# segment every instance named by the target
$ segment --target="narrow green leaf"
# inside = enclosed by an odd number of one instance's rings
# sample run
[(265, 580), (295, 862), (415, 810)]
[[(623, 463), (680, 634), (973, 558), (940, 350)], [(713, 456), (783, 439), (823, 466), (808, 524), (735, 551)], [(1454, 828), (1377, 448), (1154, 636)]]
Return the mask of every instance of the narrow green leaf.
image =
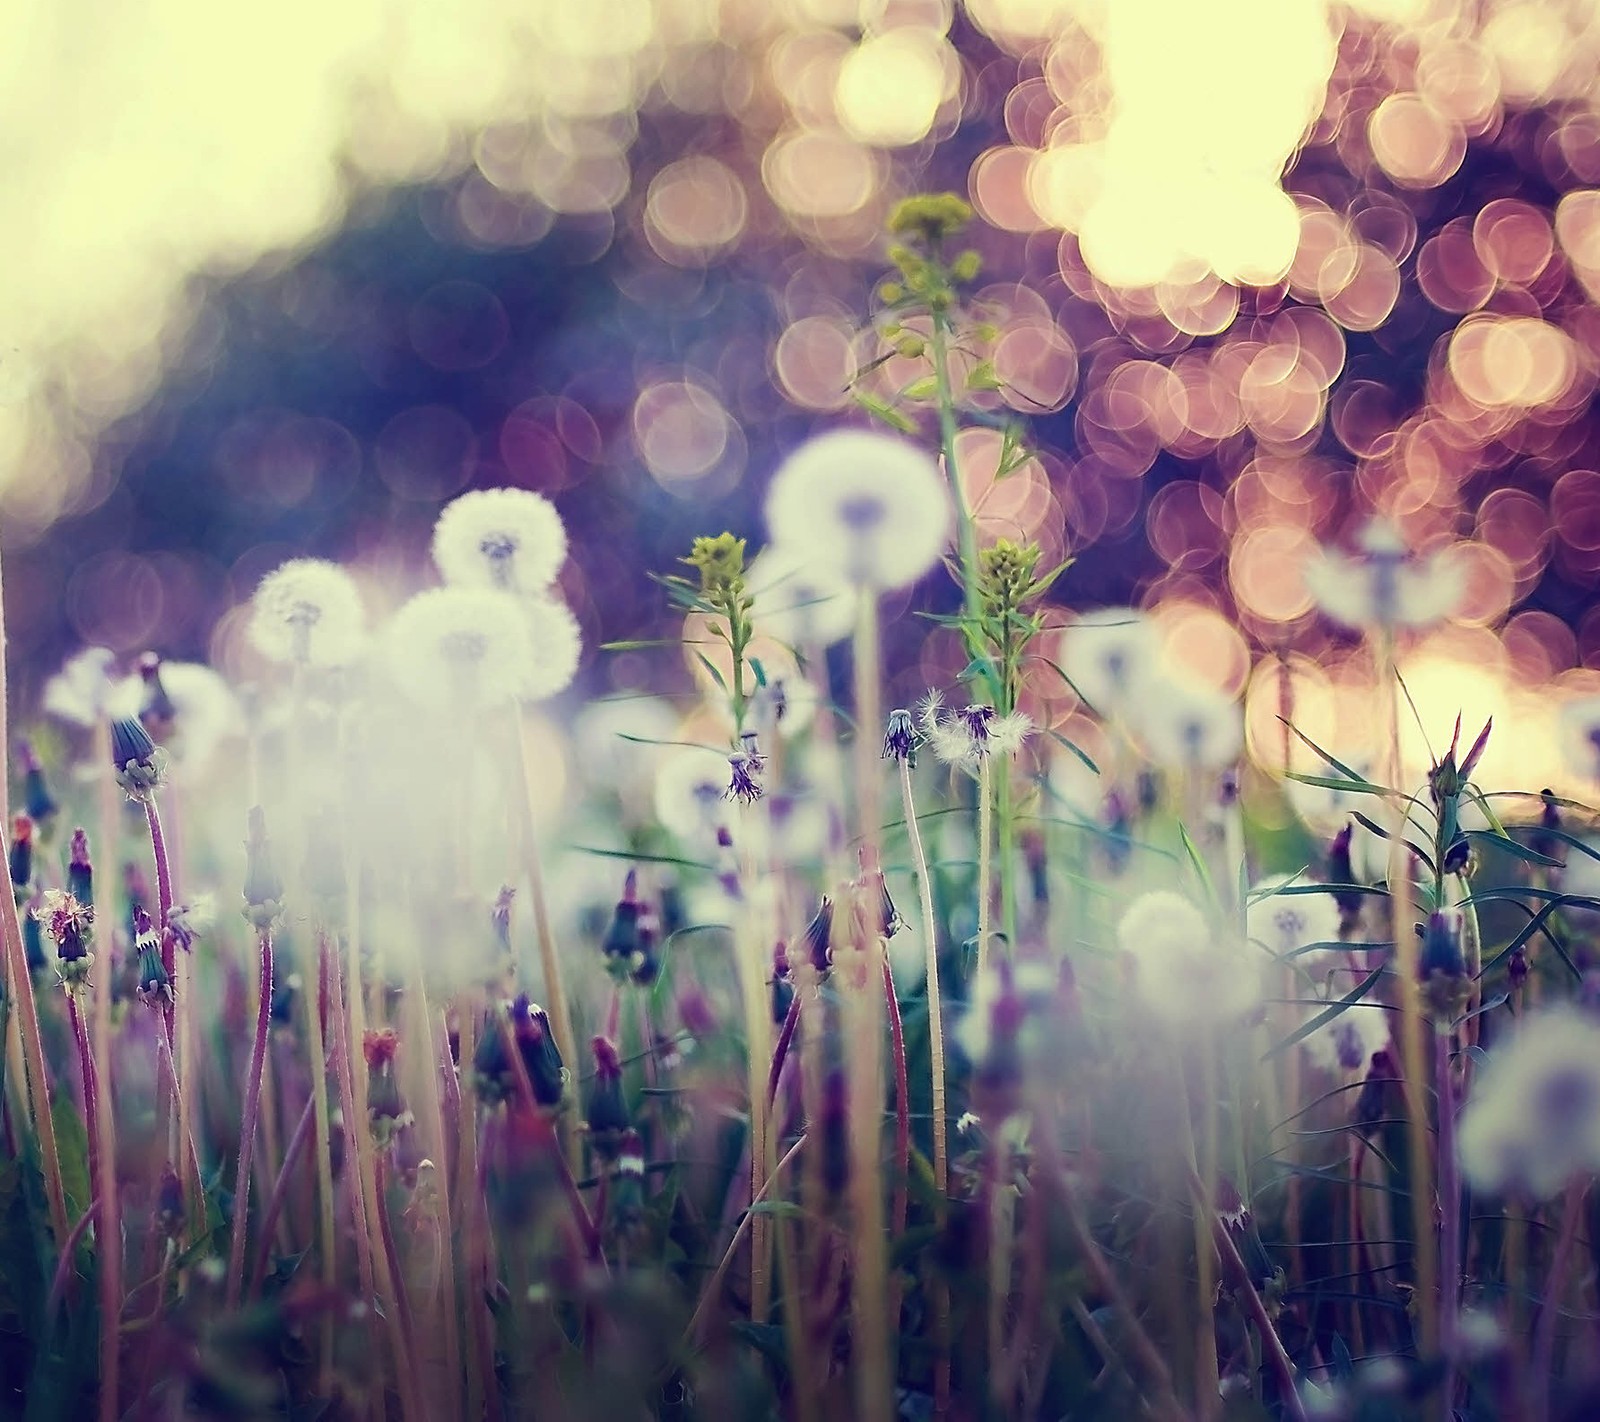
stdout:
[(1262, 1057), (1263, 1062), (1272, 1059), (1335, 1019), (1348, 1008), (1362, 1001), (1371, 991), (1388, 970), (1386, 964), (1381, 964), (1369, 973), (1352, 991), (1279, 1041)]
[(1525, 862), (1545, 867), (1562, 868), (1563, 862), (1542, 854), (1508, 837), (1487, 830), (1467, 829), (1462, 832), (1464, 837), (1473, 843), (1491, 846)]

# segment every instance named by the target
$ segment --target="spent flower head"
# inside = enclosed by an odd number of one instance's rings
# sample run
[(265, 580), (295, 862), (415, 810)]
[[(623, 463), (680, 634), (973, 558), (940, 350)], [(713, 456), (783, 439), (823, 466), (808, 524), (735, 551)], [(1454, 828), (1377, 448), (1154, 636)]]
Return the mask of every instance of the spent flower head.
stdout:
[(912, 585), (936, 565), (947, 544), (952, 526), (949, 494), (935, 464), (922, 450), (902, 439), (864, 430), (842, 429), (813, 438), (792, 451), (774, 475), (766, 500), (766, 519), (774, 543), (791, 555), (839, 576), (856, 588), (889, 589)]
[(519, 594), (542, 594), (554, 581), (567, 555), (567, 535), (561, 518), (549, 500), (530, 490), (511, 488), (475, 490), (460, 496), (444, 507), (434, 528), (431, 553), (445, 583), (467, 587), (492, 588)]
[(57, 889), (47, 889), (42, 894), (34, 912), (45, 933), (55, 946), (62, 983), (69, 991), (86, 985), (94, 956), (89, 947), (94, 916), (93, 908), (76, 900), (71, 894)]
[(361, 649), (365, 620), (361, 597), (352, 578), (342, 567), (329, 561), (309, 558), (290, 560), (263, 579), (254, 596), (250, 633), (259, 650), (275, 660), (311, 667), (337, 667), (352, 663)]

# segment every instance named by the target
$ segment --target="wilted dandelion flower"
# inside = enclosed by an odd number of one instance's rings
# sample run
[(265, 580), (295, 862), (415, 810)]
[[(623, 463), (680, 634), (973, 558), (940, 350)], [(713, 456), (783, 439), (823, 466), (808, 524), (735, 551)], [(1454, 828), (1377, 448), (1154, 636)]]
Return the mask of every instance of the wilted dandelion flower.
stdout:
[(116, 655), (106, 647), (89, 647), (75, 655), (45, 685), (42, 704), (45, 713), (84, 727), (93, 726), (106, 717), (113, 688), (111, 670)]
[(1560, 1007), (1526, 1018), (1512, 1039), (1489, 1053), (1475, 1091), (1462, 1112), (1458, 1137), (1460, 1161), (1469, 1180), (1476, 1189), (1498, 1193), (1517, 1187), (1538, 1200), (1555, 1196), (1571, 1178), (1600, 1170), (1600, 1022), (1572, 1008)]
[(534, 683), (536, 665), (527, 622), (516, 599), (502, 592), (446, 586), (418, 593), (397, 612), (388, 629), (389, 660), (397, 681), (418, 704), (438, 710), (473, 711), (505, 706), (528, 694)]
[(1159, 656), (1160, 641), (1152, 622), (1140, 611), (1126, 607), (1112, 607), (1084, 613), (1061, 633), (1059, 657), (1061, 669), (1076, 690), (1097, 711), (1106, 716), (1125, 709), (1152, 674)]
[(359, 592), (350, 576), (335, 563), (316, 559), (297, 559), (287, 562), (263, 579), (254, 596), (250, 633), (259, 650), (275, 660), (315, 667), (343, 666), (353, 661), (360, 648), (365, 621)]
[(1155, 762), (1165, 767), (1195, 771), (1219, 771), (1235, 763), (1243, 748), (1243, 722), (1238, 703), (1213, 689), (1167, 683), (1149, 686), (1134, 710), (1136, 732)]
[(1304, 569), (1305, 582), (1319, 608), (1334, 621), (1349, 628), (1384, 632), (1429, 626), (1451, 617), (1460, 605), (1465, 589), (1463, 569), (1449, 554), (1413, 557), (1393, 525), (1378, 519), (1363, 530), (1355, 557), (1324, 550)]
[(746, 585), (755, 602), (751, 618), (761, 631), (798, 648), (826, 647), (849, 637), (854, 628), (856, 609), (851, 584), (835, 569), (786, 548), (772, 544), (753, 560), (746, 571)]
[(872, 432), (846, 429), (813, 438), (792, 452), (774, 475), (766, 500), (767, 523), (775, 544), (807, 565), (834, 572), (854, 586), (881, 589), (901, 587), (915, 582), (936, 564), (948, 541), (952, 522), (949, 496), (935, 464), (923, 451), (903, 440)]
[[(172, 737), (163, 743), (178, 765), (188, 768), (204, 766), (222, 740), (242, 727), (242, 713), (226, 680), (211, 668), (200, 664), (160, 661), (159, 666), (162, 717), (171, 729)], [(147, 726), (154, 725), (150, 714), (151, 698), (150, 677), (143, 673), (115, 682), (109, 699), (109, 714), (118, 717), (139, 717)]]
[(1139, 896), (1125, 911), (1117, 927), (1117, 943), (1132, 963), (1135, 985), (1141, 998), (1156, 1014), (1175, 1027), (1196, 1020), (1222, 1023), (1242, 1016), (1259, 1001), (1260, 985), (1255, 963), (1236, 945), (1220, 939), (1202, 911), (1181, 893), (1157, 889)]
[(993, 707), (979, 703), (952, 710), (946, 709), (938, 692), (930, 692), (919, 706), (918, 715), (923, 737), (940, 761), (975, 774), (982, 761), (992, 755), (1015, 755), (1034, 728), (1031, 718), (1019, 711), (1001, 717)]
[(520, 594), (542, 594), (554, 581), (567, 554), (567, 538), (562, 520), (549, 500), (529, 490), (499, 487), (465, 493), (444, 507), (435, 526), (432, 547), (433, 560), (447, 584), (469, 587), (492, 588)]

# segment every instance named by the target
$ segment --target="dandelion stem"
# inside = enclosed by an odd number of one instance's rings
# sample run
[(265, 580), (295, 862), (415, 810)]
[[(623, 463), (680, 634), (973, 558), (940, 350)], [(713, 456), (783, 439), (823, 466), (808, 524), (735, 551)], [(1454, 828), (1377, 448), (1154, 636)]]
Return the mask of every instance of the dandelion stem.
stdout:
[(100, 1422), (114, 1422), (118, 1418), (120, 1326), (123, 1303), (121, 1222), (114, 1160), (103, 1153), (99, 1120), (106, 1104), (100, 1100), (98, 1073), (77, 991), (68, 991), (68, 1010), (82, 1074), (90, 1175), (100, 1215), (97, 1231), (98, 1277), (100, 1310), (100, 1376), (98, 1388)]
[(1535, 1326), (1531, 1370), (1528, 1380), (1534, 1422), (1546, 1422), (1551, 1412), (1551, 1390), (1554, 1377), (1556, 1334), (1589, 1181), (1587, 1177), (1581, 1176), (1569, 1183), (1565, 1195), (1559, 1231)]
[(247, 1078), (235, 1186), (235, 1196), (229, 1266), (226, 1287), (226, 1303), (230, 1310), (237, 1307), (242, 1289), (244, 1257), (247, 1231), (251, 1166), (258, 1120), (269, 1030), (273, 984), (273, 938), (270, 926), (262, 926), (258, 931), (260, 969), (257, 1021)]
[(979, 757), (978, 804), (977, 933), (977, 973), (980, 978), (984, 975), (989, 959), (989, 944), (991, 933), (991, 881), (992, 867), (990, 845), (992, 834), (992, 755), (986, 754)]
[[(321, 1276), (324, 1286), (332, 1291), (336, 1283), (338, 1262), (331, 1155), (331, 1132), (325, 1040), (329, 995), (329, 977), (335, 969), (326, 930), (319, 926), (316, 934), (317, 956), (316, 990), (309, 1003), (306, 1015), (311, 1092), (310, 1097), (315, 1119), (315, 1155), (319, 1209)], [(321, 1333), (322, 1352), (319, 1362), (323, 1395), (328, 1395), (332, 1365), (333, 1321), (331, 1313), (324, 1315)]]
[(90, 1224), (98, 1217), (100, 1202), (93, 1199), (78, 1221), (63, 1237), (63, 1243), (47, 1296), (43, 1316), (47, 1324), (53, 1321), (66, 1293), (77, 1251)]
[[(866, 900), (851, 904), (851, 961), (843, 978), (849, 1050), (848, 1099), (851, 1219), (853, 1238), (852, 1303), (852, 1358), (857, 1416), (881, 1419), (893, 1415), (893, 1369), (887, 1311), (887, 1267), (881, 1182), (881, 1142), (884, 1089), (881, 1000), (871, 967), (881, 951), (878, 927), (880, 904), (876, 885), (868, 881), (862, 891)], [(862, 590), (854, 647), (858, 831), (862, 864), (869, 872), (877, 867), (880, 819), (877, 729), (881, 724), (880, 663), (876, 599), (871, 590)]]
[(315, 1115), (315, 1101), (309, 1096), (296, 1127), (287, 1144), (266, 1212), (263, 1216), (254, 1262), (244, 1298), (253, 1299), (258, 1295), (263, 1284), (270, 1251), (271, 1237), (287, 1200), (295, 1167), (310, 1136)]
[(886, 952), (882, 957), (882, 975), (886, 1010), (890, 1033), (891, 1058), (895, 1077), (895, 1179), (891, 1212), (891, 1233), (896, 1239), (905, 1231), (908, 1209), (908, 1187), (910, 1148), (908, 1071), (902, 1020), (890, 963)]

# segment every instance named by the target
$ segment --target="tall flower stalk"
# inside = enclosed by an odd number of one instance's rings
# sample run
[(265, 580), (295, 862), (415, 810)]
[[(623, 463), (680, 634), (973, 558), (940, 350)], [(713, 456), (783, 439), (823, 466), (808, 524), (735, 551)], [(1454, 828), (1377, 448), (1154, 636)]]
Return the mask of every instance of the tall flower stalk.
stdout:
[(256, 931), (259, 966), (257, 1018), (246, 1079), (235, 1184), (235, 1198), (226, 1292), (228, 1307), (236, 1306), (241, 1295), (248, 1224), (249, 1190), (268, 1041), (274, 974), (273, 927), (283, 910), (283, 884), (274, 866), (266, 833), (264, 813), (259, 806), (250, 810), (244, 895), (246, 917)]

